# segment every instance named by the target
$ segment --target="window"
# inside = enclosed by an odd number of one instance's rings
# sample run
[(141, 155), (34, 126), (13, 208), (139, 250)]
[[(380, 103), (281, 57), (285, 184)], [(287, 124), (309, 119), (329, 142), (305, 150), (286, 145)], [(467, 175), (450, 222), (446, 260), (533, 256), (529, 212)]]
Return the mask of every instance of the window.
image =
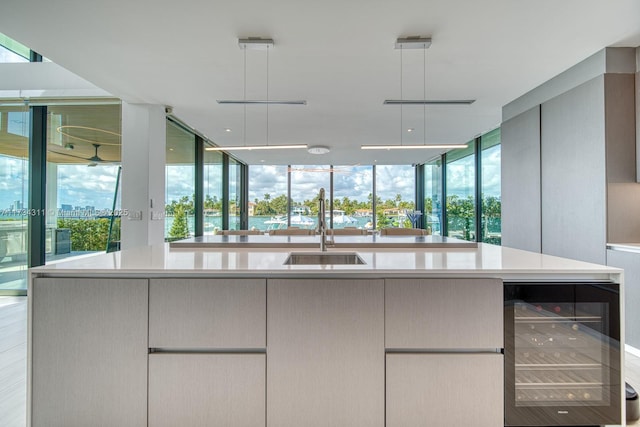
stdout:
[(424, 175), (424, 189), (425, 193), (424, 208), (424, 223), (427, 230), (433, 235), (442, 235), (442, 231), (441, 227), (442, 221), (443, 202), (442, 187), (442, 161), (439, 159), (425, 164)]
[(222, 172), (223, 168), (222, 153), (217, 151), (205, 151), (204, 158), (204, 182), (203, 223), (203, 230), (204, 234), (213, 234), (222, 229), (222, 220), (223, 176)]
[(415, 210), (415, 170), (413, 166), (409, 165), (378, 165), (376, 168), (376, 228), (398, 227), (411, 228), (412, 224), (407, 212)]
[(46, 262), (88, 252), (100, 252), (117, 249), (119, 244), (120, 216), (120, 197), (119, 184), (121, 149), (121, 108), (119, 103), (87, 105), (49, 105), (47, 111), (46, 220), (45, 248)]
[(0, 63), (30, 62), (30, 49), (5, 35), (0, 33)]
[(173, 122), (167, 119), (166, 144), (166, 164), (165, 199), (166, 203), (165, 230), (165, 240), (170, 241), (182, 239), (193, 235), (195, 230), (194, 218), (195, 174), (195, 135)]
[(318, 201), (318, 196), (320, 188), (324, 188), (325, 192), (326, 206), (329, 206), (330, 192), (330, 170), (329, 166), (323, 165), (291, 165), (291, 203), (290, 222), (291, 226), (310, 229), (317, 227)]
[(27, 261), (28, 243), (27, 232), (29, 216), (26, 211), (28, 207), (28, 173), (29, 143), (28, 138), (29, 110), (25, 105), (20, 106), (0, 107), (0, 181), (2, 185), (0, 189), (0, 293), (11, 293), (18, 290), (27, 290)]
[(327, 225), (335, 228), (354, 227), (362, 229), (373, 229), (373, 170), (372, 166), (333, 166), (333, 214), (328, 218)]
[(475, 150), (473, 140), (466, 149), (456, 150), (446, 154), (446, 212), (448, 236), (473, 241), (475, 240), (475, 157)]
[(486, 243), (501, 244), (501, 158), (500, 129), (498, 128), (486, 134), (481, 137), (481, 164), (482, 202), (482, 226), (481, 241)]
[(251, 165), (249, 169), (249, 229), (267, 230), (287, 227), (287, 210), (288, 188), (287, 180), (288, 170), (288, 166), (278, 165)]

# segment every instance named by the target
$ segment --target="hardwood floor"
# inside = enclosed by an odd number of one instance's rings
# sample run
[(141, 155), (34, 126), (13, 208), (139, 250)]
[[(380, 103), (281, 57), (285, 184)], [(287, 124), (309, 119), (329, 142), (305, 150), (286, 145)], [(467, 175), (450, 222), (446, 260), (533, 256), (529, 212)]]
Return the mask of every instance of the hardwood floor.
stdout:
[[(630, 384), (634, 388), (639, 395), (640, 393), (640, 357), (637, 356), (629, 352), (625, 352), (625, 372), (626, 382)], [(640, 420), (628, 423), (627, 425), (640, 425)]]
[(7, 427), (24, 427), (26, 423), (26, 381), (27, 327), (27, 297), (0, 297), (0, 426)]
[[(0, 427), (24, 427), (26, 423), (26, 372), (27, 316), (27, 297), (0, 297)], [(640, 357), (628, 352), (625, 357), (626, 380), (640, 393)], [(640, 421), (636, 421), (627, 425), (640, 425)]]

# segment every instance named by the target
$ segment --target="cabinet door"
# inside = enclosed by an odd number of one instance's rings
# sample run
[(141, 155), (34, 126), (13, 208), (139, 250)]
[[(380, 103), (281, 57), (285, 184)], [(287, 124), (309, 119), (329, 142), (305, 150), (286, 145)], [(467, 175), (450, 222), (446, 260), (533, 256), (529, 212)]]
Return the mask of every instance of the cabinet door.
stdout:
[(152, 279), (150, 283), (149, 298), (149, 344), (151, 348), (188, 349), (233, 349), (264, 348), (266, 344), (266, 279)]
[(384, 357), (383, 280), (318, 280), (284, 279), (268, 281), (268, 312), (267, 425), (271, 427), (328, 426), (371, 427), (384, 426)]
[(503, 383), (503, 358), (502, 354), (443, 353), (421, 354), (398, 354), (387, 354), (386, 363), (386, 427), (431, 426), (453, 426), (502, 427), (504, 422)]
[(154, 353), (149, 356), (149, 427), (173, 427), (178, 426), (189, 427), (224, 426), (265, 427), (265, 354), (172, 354)]
[(34, 280), (31, 291), (32, 309), (31, 361), (32, 365), (31, 389), (32, 393), (31, 406), (32, 426), (62, 427), (85, 426), (147, 426), (147, 381), (148, 281), (128, 279), (96, 279), (42, 278)]
[(501, 280), (495, 279), (387, 279), (385, 283), (385, 310), (386, 348), (391, 349), (495, 349), (503, 347), (503, 288)]

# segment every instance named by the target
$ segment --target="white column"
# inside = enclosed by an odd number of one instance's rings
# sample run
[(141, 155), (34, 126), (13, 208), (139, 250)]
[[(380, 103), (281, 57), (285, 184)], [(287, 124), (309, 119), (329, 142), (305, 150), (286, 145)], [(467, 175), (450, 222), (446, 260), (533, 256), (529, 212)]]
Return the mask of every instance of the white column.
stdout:
[(130, 104), (122, 102), (122, 207), (128, 214), (122, 216), (121, 249), (127, 249), (164, 242), (165, 178), (166, 117), (164, 105)]

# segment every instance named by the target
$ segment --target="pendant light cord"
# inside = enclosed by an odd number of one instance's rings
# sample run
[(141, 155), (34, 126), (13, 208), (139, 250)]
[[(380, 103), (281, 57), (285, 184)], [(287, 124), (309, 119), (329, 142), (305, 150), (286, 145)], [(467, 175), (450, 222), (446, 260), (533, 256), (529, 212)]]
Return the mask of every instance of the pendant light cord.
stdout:
[(426, 145), (426, 44), (423, 48), (423, 101), (424, 99), (423, 106), (423, 145)]
[(400, 144), (402, 147), (403, 143), (403, 106), (402, 102), (403, 98), (403, 48), (401, 45), (400, 50), (400, 99), (401, 103), (400, 108)]
[(243, 49), (244, 51), (244, 76), (243, 95), (243, 99), (244, 103), (243, 108), (243, 145), (246, 146), (246, 97), (247, 75), (247, 63), (246, 44)]
[(267, 46), (266, 61), (266, 99), (267, 103), (266, 108), (266, 144), (268, 147), (269, 143), (269, 46)]

